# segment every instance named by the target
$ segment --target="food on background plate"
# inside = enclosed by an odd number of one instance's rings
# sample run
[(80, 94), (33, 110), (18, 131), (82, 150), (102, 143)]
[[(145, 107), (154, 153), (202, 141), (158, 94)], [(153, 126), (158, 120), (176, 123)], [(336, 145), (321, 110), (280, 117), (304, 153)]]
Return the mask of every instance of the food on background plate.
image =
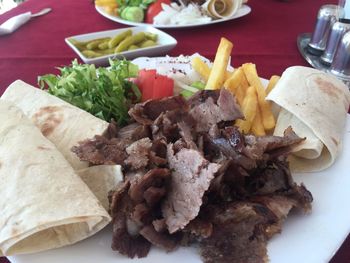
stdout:
[(205, 24), (211, 22), (212, 18), (205, 14), (204, 10), (198, 5), (193, 3), (189, 3), (188, 5), (180, 4), (174, 2), (168, 5), (166, 4), (161, 4), (162, 9), (157, 15), (153, 17), (153, 25), (180, 25), (201, 24)]
[(103, 7), (106, 12), (111, 15), (117, 15), (117, 1), (115, 0), (96, 0), (94, 1), (96, 6), (100, 6)]
[(182, 1), (160, 0), (139, 0), (135, 1), (125, 0), (95, 0), (96, 6), (102, 7), (108, 14), (117, 16), (125, 20), (139, 23), (143, 22), (156, 25), (180, 25), (203, 24), (208, 23), (213, 20), (228, 18), (234, 16), (243, 3), (248, 1), (236, 0), (232, 0)]
[[(91, 165), (115, 162), (123, 167), (125, 178), (124, 183), (119, 185), (111, 195), (111, 212), (113, 219), (113, 234), (112, 249), (130, 257), (143, 257), (147, 255), (152, 244), (170, 252), (181, 245), (199, 244), (203, 262), (263, 262), (267, 257), (266, 243), (269, 238), (281, 231), (281, 225), (292, 208), (297, 208), (307, 212), (311, 208), (312, 197), (305, 187), (294, 183), (289, 171), (286, 157), (291, 148), (303, 140), (287, 129), (284, 137), (243, 135), (233, 125), (235, 119), (243, 117), (231, 93), (224, 89), (199, 91), (187, 101), (182, 96), (177, 96), (143, 102), (132, 107), (129, 112), (134, 122), (125, 127), (129, 132), (122, 136), (117, 133), (107, 138), (99, 136), (81, 143), (72, 149), (83, 161), (89, 161)], [(116, 160), (115, 151), (123, 153)]]
[(94, 39), (84, 42), (80, 42), (73, 38), (69, 38), (68, 41), (74, 45), (86, 58), (94, 58), (114, 54), (118, 54), (122, 52), (155, 46), (157, 45), (157, 35), (149, 32), (140, 32), (133, 34), (131, 29), (122, 32), (114, 36), (102, 38)]
[(116, 0), (117, 4), (117, 15), (123, 19), (135, 22), (143, 22), (145, 17), (145, 13), (149, 5), (153, 3), (155, 1), (153, 0)]
[(147, 9), (145, 21), (146, 23), (153, 24), (154, 22), (154, 17), (159, 14), (162, 10), (162, 4), (165, 4), (170, 5), (171, 3), (171, 1), (169, 0), (156, 0), (158, 1), (154, 1)]
[(329, 74), (308, 67), (295, 66), (287, 69), (282, 75), (276, 86), (270, 93), (267, 98), (282, 107), (278, 117), (274, 134), (280, 135), (286, 127), (291, 125), (297, 134), (307, 139), (294, 149), (294, 154), (290, 156), (290, 162), (292, 170), (305, 172), (318, 171), (326, 168), (333, 164), (335, 160), (340, 153), (342, 147), (343, 131), (350, 102), (350, 93), (347, 86), (339, 80)]
[(1, 162), (0, 177), (1, 182), (0, 187), (1, 198), (0, 203), (1, 214), (0, 219), (1, 224), (0, 233), (0, 255), (6, 256), (25, 253), (32, 253), (75, 243), (92, 235), (107, 225), (110, 221), (110, 217), (93, 194), (53, 144), (42, 135), (40, 131), (20, 109), (10, 102), (0, 99), (0, 158)]
[(243, 1), (241, 0), (207, 0), (202, 6), (206, 12), (207, 13), (213, 18), (216, 19), (224, 18), (233, 16), (242, 5)]

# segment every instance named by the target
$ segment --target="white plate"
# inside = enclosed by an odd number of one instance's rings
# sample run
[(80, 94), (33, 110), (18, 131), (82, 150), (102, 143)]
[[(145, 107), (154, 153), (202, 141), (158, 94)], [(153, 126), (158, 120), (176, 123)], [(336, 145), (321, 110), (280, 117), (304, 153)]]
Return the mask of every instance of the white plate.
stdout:
[[(111, 30), (91, 33), (73, 36), (65, 38), (65, 42), (71, 47), (84, 62), (84, 63), (102, 65), (107, 65), (109, 58), (122, 58), (131, 59), (142, 56), (148, 56), (163, 55), (165, 54), (177, 45), (176, 39), (164, 32), (151, 26), (147, 26), (144, 25), (142, 26)], [(157, 45), (156, 46), (137, 49), (135, 50), (127, 51), (116, 54), (105, 55), (100, 57), (92, 58), (86, 58), (72, 43), (67, 40), (72, 39), (83, 42), (99, 38), (112, 37), (128, 29), (132, 29), (133, 34), (140, 32), (147, 32), (154, 33), (158, 35)]]
[[(205, 23), (192, 24), (184, 25), (156, 25), (152, 24), (153, 27), (162, 28), (184, 28), (202, 26), (214, 24), (223, 22), (236, 19), (246, 15), (250, 13), (251, 12), (251, 8), (247, 5), (242, 5), (242, 6), (233, 16), (221, 19), (213, 20), (209, 22)], [(142, 23), (134, 22), (122, 19), (120, 17), (108, 14), (103, 8), (104, 7), (95, 6), (96, 9), (98, 13), (99, 13), (103, 16), (111, 20), (122, 24), (136, 26), (147, 25), (151, 25), (147, 23)]]
[[(350, 198), (350, 180), (349, 171), (350, 149), (350, 115), (348, 115), (346, 127), (344, 133), (344, 150), (333, 166), (323, 172), (293, 175), (296, 182), (303, 182), (312, 193), (314, 198), (312, 213), (308, 215), (294, 214), (289, 216), (283, 226), (282, 233), (275, 235), (268, 245), (268, 252), (271, 263), (293, 263), (297, 262), (318, 263), (328, 262), (342, 243), (350, 231), (350, 209), (347, 203)], [(118, 254), (110, 249), (112, 231), (110, 226), (103, 231), (88, 239), (71, 246), (30, 255), (21, 255), (9, 257), (11, 263), (75, 263), (79, 262), (90, 263), (130, 263), (134, 262), (153, 263), (197, 263), (202, 262), (195, 248), (181, 248), (174, 252), (169, 253), (153, 248), (147, 258), (134, 261)]]
[[(350, 147), (350, 115), (347, 115), (347, 122), (344, 132), (343, 151), (333, 165), (325, 171), (305, 174), (293, 174), (295, 181), (299, 183), (303, 182), (311, 192), (314, 198), (311, 214), (303, 214), (291, 213), (283, 225), (282, 233), (274, 236), (268, 243), (268, 253), (271, 263), (293, 263), (297, 262), (318, 263), (328, 262), (336, 252), (350, 232), (350, 209), (347, 205), (347, 200), (350, 200), (350, 178), (349, 173)], [(74, 263), (78, 262), (91, 263), (101, 262), (106, 263), (129, 263), (136, 262), (110, 250), (112, 231), (111, 226), (90, 238), (74, 245), (31, 255), (21, 255), (9, 257), (12, 263)], [(201, 263), (199, 255), (195, 247), (182, 247), (170, 254), (153, 247), (149, 255), (145, 258), (136, 260), (137, 262), (148, 263), (195, 263)], [(188, 73), (191, 69), (191, 56), (183, 56), (175, 62), (173, 58), (138, 58), (132, 62), (142, 68), (147, 67), (152, 68), (156, 67), (161, 73), (166, 73), (173, 69)], [(264, 86), (269, 82), (263, 79)], [(181, 79), (186, 79), (183, 75), (179, 74)]]

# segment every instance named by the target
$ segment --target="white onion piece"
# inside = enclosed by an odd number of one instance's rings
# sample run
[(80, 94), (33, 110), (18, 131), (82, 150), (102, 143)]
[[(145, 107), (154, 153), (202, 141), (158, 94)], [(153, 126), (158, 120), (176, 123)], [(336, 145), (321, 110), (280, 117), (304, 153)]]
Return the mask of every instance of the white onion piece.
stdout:
[(161, 4), (163, 10), (159, 14), (153, 18), (154, 24), (159, 25), (180, 25), (199, 24), (211, 22), (212, 18), (204, 14), (200, 6), (192, 3), (186, 6), (175, 4), (177, 3), (171, 3), (171, 5), (163, 4)]

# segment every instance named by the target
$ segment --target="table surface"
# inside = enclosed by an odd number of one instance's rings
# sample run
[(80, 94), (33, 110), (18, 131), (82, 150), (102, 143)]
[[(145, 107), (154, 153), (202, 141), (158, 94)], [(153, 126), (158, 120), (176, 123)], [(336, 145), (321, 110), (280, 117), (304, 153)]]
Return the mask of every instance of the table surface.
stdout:
[[(296, 41), (298, 35), (305, 32), (312, 32), (319, 7), (323, 4), (336, 4), (338, 0), (249, 0), (249, 6), (253, 9), (250, 14), (239, 19), (202, 27), (182, 29), (173, 29), (163, 30), (176, 38), (179, 44), (168, 54), (175, 56), (182, 54), (190, 55), (197, 52), (210, 59), (214, 58), (217, 46), (221, 37), (226, 37), (234, 43), (232, 55), (232, 65), (236, 67), (245, 62), (254, 62), (257, 66), (258, 72), (261, 77), (267, 78), (275, 74), (279, 75), (288, 67), (294, 65), (307, 65), (298, 52)], [(98, 14), (90, 0), (29, 0), (0, 17), (0, 24), (12, 16), (27, 11), (35, 12), (45, 7), (52, 7), (52, 12), (44, 16), (33, 19), (11, 35), (0, 36), (0, 96), (8, 85), (17, 79), (21, 79), (37, 87), (37, 76), (49, 73), (58, 73), (56, 68), (70, 63), (77, 56), (65, 43), (63, 38), (74, 35), (86, 33), (128, 27), (106, 19)], [(343, 263), (350, 262), (350, 238), (349, 236), (331, 261), (331, 263)], [(0, 263), (9, 262), (4, 258), (0, 258)]]

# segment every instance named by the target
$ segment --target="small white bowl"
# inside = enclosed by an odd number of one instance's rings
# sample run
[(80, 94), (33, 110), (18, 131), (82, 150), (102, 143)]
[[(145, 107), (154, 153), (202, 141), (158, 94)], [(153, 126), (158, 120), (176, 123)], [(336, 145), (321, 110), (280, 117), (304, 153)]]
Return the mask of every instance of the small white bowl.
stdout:
[[(65, 38), (65, 42), (73, 49), (84, 62), (88, 64), (107, 65), (109, 58), (121, 58), (132, 59), (143, 56), (157, 56), (165, 54), (176, 46), (177, 42), (175, 38), (164, 32), (151, 26), (140, 26), (136, 27), (131, 27), (120, 29), (104, 31), (97, 32), (78, 35), (72, 36)], [(153, 33), (158, 35), (157, 44), (156, 46), (141, 48), (134, 50), (127, 51), (121, 52), (117, 54), (111, 54), (98, 57), (94, 58), (88, 58), (83, 55), (68, 39), (73, 39), (80, 42), (84, 42), (89, 41), (95, 39), (107, 37), (112, 37), (128, 29), (131, 29), (133, 34), (140, 32), (145, 32)]]

